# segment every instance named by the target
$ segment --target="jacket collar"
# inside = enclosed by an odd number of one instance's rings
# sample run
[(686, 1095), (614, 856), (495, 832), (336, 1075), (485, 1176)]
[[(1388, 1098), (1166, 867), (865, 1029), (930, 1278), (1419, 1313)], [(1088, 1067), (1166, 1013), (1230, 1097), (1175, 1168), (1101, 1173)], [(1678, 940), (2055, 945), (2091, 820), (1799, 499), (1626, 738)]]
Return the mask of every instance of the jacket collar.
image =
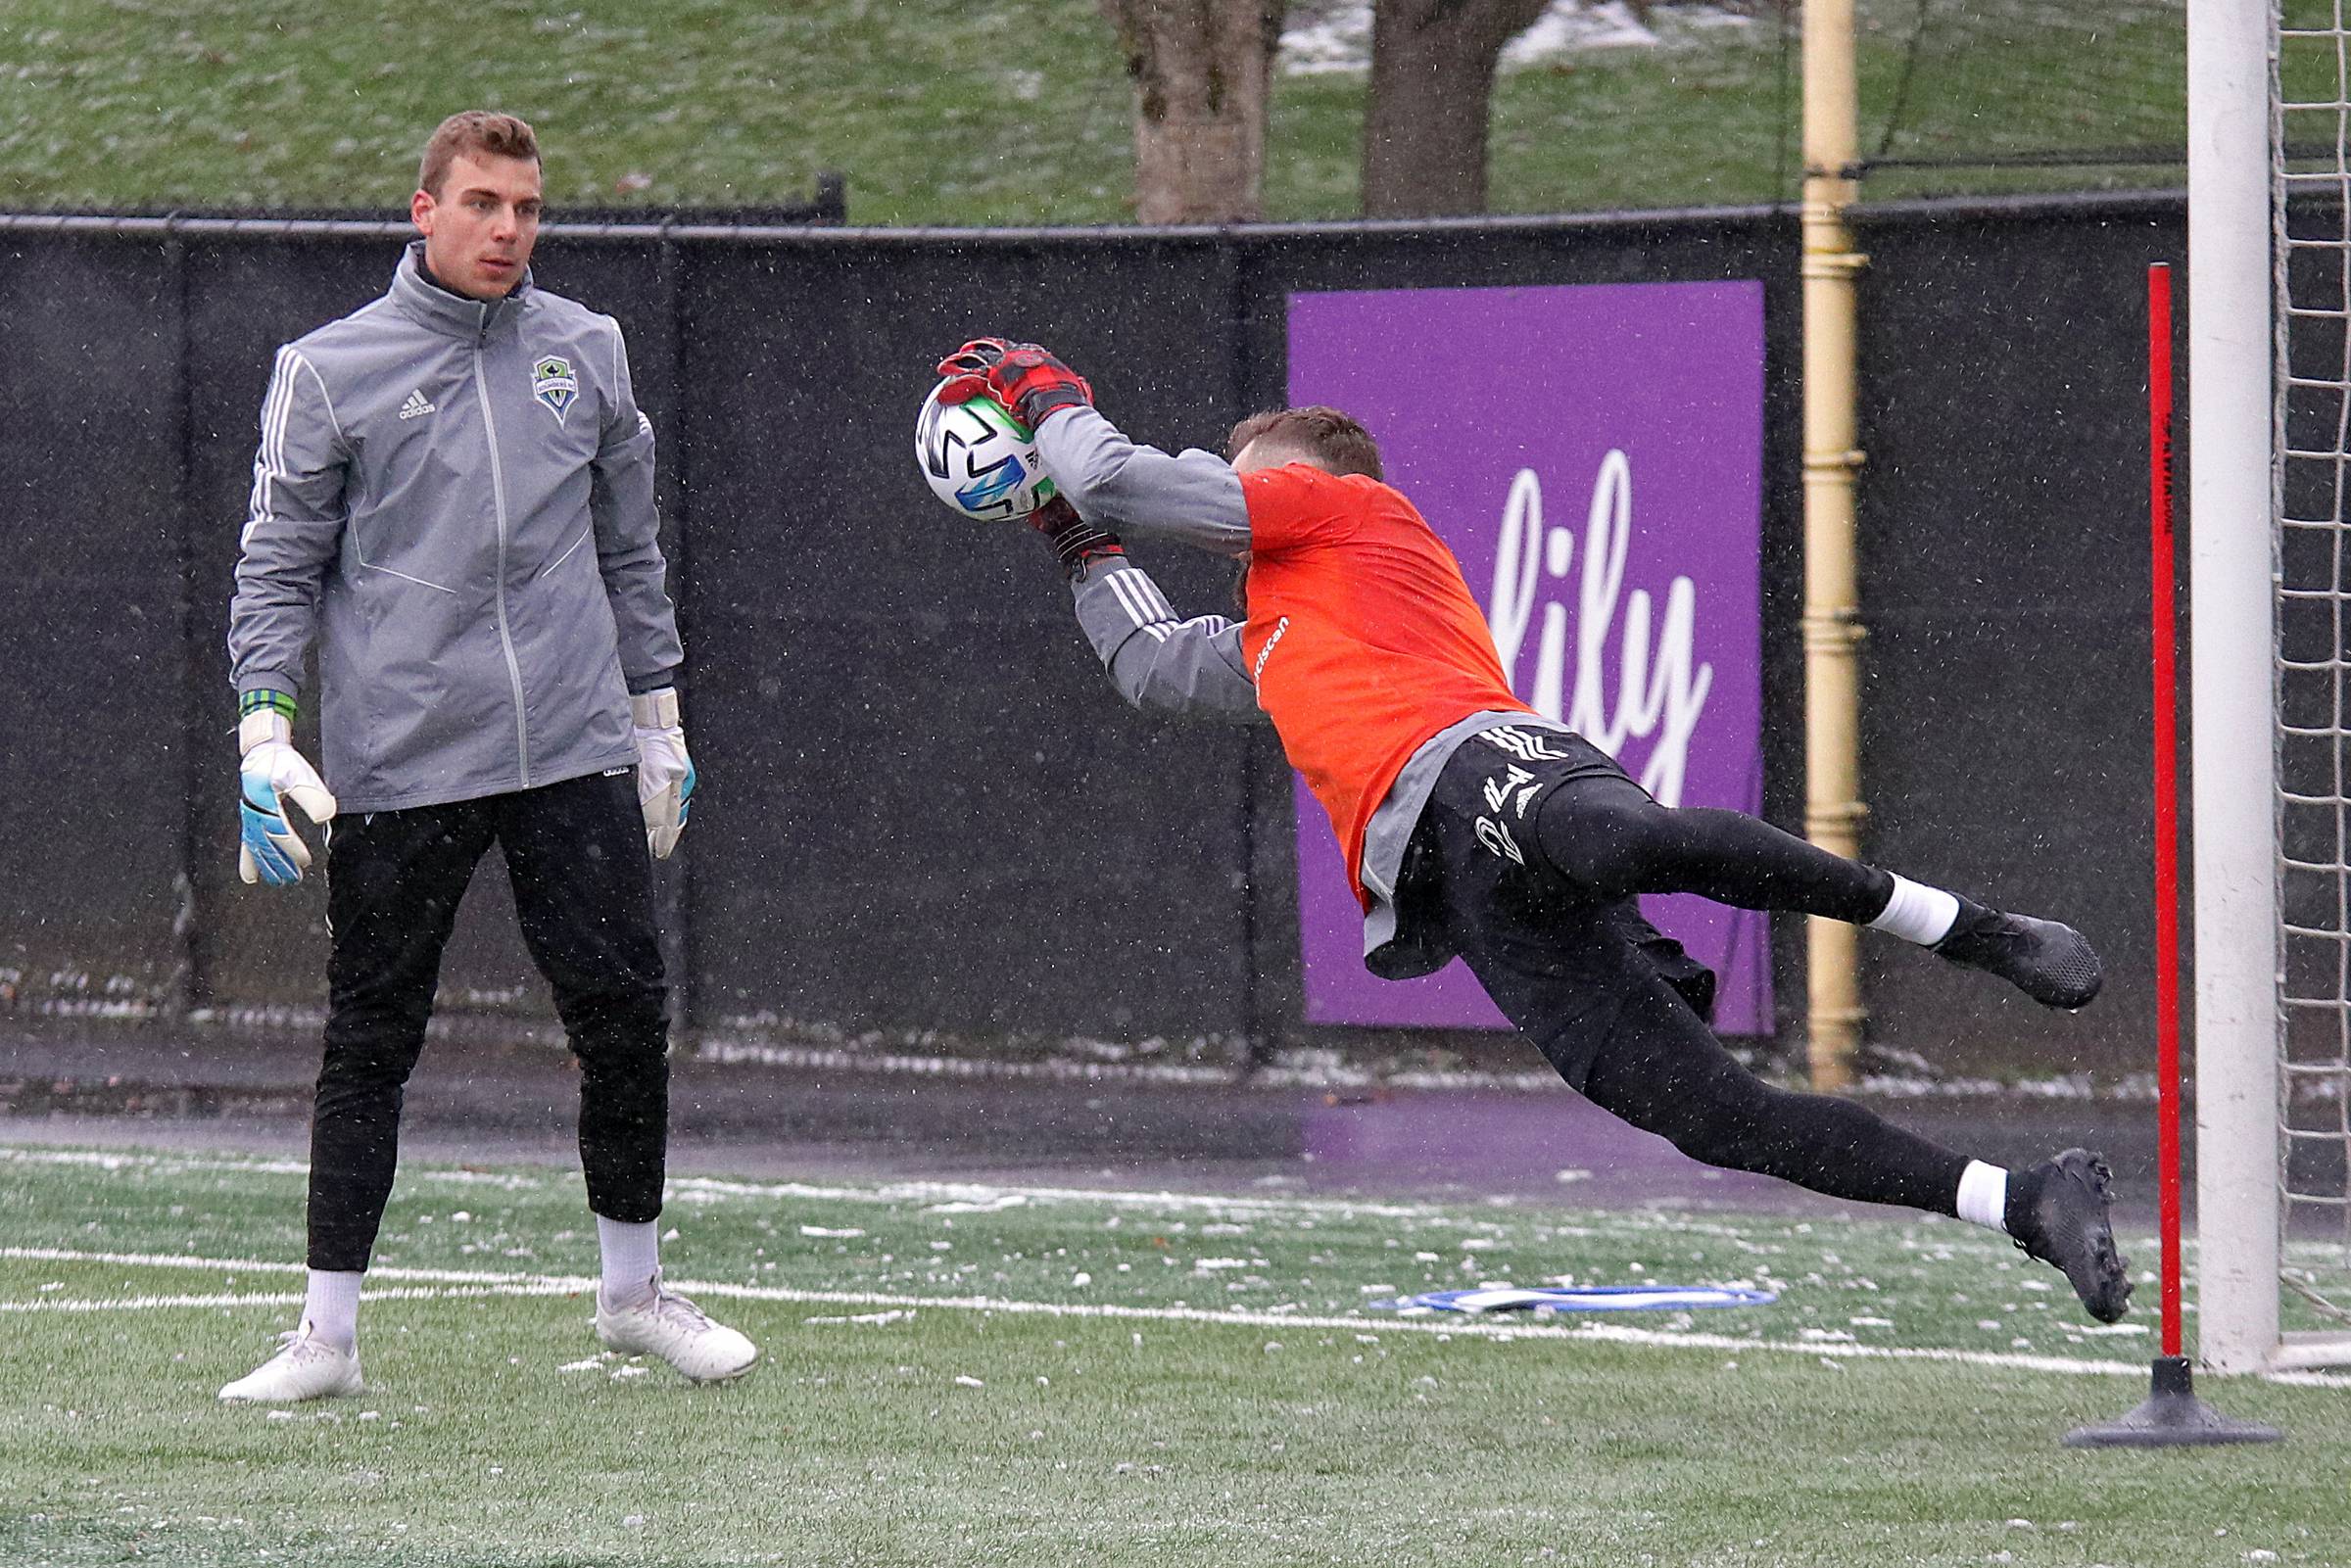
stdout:
[(501, 300), (487, 301), (470, 300), (426, 281), (421, 269), (424, 242), (420, 239), (409, 242), (401, 258), (389, 295), (395, 307), (420, 324), (449, 335), (470, 339), (484, 337), (504, 322), (514, 319), (529, 306), (534, 281), (528, 266), (516, 287)]

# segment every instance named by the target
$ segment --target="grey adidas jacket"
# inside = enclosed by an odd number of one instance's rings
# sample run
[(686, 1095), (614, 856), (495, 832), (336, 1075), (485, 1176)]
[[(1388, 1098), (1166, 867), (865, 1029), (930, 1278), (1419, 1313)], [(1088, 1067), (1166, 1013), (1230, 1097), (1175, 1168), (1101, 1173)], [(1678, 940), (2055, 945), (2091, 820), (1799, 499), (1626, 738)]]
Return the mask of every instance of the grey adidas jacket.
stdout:
[(623, 338), (615, 320), (524, 282), (504, 300), (476, 303), (435, 287), (420, 274), (421, 241), (408, 246), (386, 296), (279, 349), (264, 404), (227, 638), (235, 688), (299, 693), (303, 661), (314, 636), (319, 647), (321, 772), (344, 811), (408, 808), (514, 791), (635, 763), (627, 694), (669, 684), (683, 657), (656, 539), (653, 432), (633, 399)]

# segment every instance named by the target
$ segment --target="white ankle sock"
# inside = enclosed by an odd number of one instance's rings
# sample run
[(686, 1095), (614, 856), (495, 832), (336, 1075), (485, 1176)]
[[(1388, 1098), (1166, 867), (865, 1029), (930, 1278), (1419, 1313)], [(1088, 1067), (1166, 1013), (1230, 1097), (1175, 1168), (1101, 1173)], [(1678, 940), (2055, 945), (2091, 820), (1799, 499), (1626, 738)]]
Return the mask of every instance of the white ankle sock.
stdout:
[(1870, 927), (1923, 946), (1933, 946), (1948, 935), (1961, 908), (1955, 894), (1919, 883), (1893, 874), (1894, 889), (1884, 912), (1869, 923)]
[(354, 1271), (323, 1271), (312, 1268), (309, 1271), (303, 1317), (317, 1337), (347, 1351), (356, 1350), (356, 1325), (363, 1272)]
[(2005, 1233), (2005, 1209), (2009, 1172), (2003, 1167), (1991, 1165), (1979, 1161), (1970, 1161), (1960, 1177), (1955, 1205), (1958, 1217), (1974, 1224)]
[(648, 1289), (658, 1266), (658, 1239), (656, 1222), (634, 1223), (617, 1221), (599, 1215), (597, 1221), (601, 1257), (601, 1295), (607, 1304), (617, 1305)]

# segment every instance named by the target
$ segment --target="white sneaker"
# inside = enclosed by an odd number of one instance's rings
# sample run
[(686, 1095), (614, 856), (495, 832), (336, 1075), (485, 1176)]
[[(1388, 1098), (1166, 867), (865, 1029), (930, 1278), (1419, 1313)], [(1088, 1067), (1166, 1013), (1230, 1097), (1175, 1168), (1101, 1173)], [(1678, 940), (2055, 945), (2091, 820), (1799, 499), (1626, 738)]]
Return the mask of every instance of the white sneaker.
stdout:
[(315, 1335), (307, 1319), (299, 1329), (280, 1335), (281, 1348), (253, 1372), (220, 1388), (217, 1399), (234, 1402), (290, 1403), (358, 1394), (362, 1390), (361, 1369), (355, 1350), (344, 1350)]
[(648, 1294), (617, 1308), (606, 1306), (600, 1290), (594, 1325), (601, 1344), (621, 1354), (657, 1355), (690, 1381), (699, 1383), (724, 1381), (745, 1374), (757, 1360), (757, 1348), (743, 1334), (714, 1321), (687, 1298), (664, 1288), (659, 1270), (654, 1271)]

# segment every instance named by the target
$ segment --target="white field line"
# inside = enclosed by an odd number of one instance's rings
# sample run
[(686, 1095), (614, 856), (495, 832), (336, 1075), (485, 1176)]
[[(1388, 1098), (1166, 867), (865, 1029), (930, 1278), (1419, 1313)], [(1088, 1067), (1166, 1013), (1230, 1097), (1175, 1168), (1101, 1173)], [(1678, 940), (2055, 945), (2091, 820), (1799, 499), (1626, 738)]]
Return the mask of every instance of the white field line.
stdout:
[[(307, 1297), (301, 1292), (248, 1292), (206, 1295), (148, 1295), (93, 1299), (40, 1298), (28, 1301), (0, 1302), (0, 1314), (89, 1313), (200, 1307), (205, 1308), (302, 1306)], [(576, 1294), (552, 1287), (562, 1282), (550, 1282), (547, 1289), (533, 1289), (519, 1284), (476, 1287), (413, 1286), (367, 1290), (366, 1298), (369, 1302)]]
[[(1234, 1196), (1156, 1190), (1022, 1186), (968, 1182), (909, 1181), (862, 1187), (672, 1176), (666, 1183), (666, 1196), (687, 1203), (736, 1199), (884, 1204), (974, 1204), (978, 1212), (1034, 1204), (1094, 1204), (1153, 1211), (1197, 1212), (1237, 1217), (1281, 1215), (1451, 1220), (1472, 1229), (1492, 1229), (1513, 1218), (1536, 1217), (1561, 1235), (1599, 1234), (1592, 1226), (1616, 1221), (1631, 1229), (1713, 1236), (1747, 1235), (1749, 1228), (1735, 1218), (1712, 1212), (1668, 1212), (1645, 1210), (1616, 1212), (1576, 1212), (1572, 1219), (1514, 1208), (1467, 1213), (1466, 1206), (1292, 1196)], [(307, 1161), (212, 1159), (164, 1154), (0, 1146), (0, 1164), (54, 1164), (107, 1169), (147, 1168), (159, 1171), (308, 1175)], [(536, 1191), (559, 1178), (422, 1166), (402, 1170), (402, 1179)], [(1782, 1228), (1806, 1223), (1804, 1215), (1753, 1215), (1753, 1225)], [(1939, 1216), (1920, 1215), (1910, 1222), (1936, 1224)]]
[[(676, 1288), (693, 1296), (765, 1303), (923, 1309), (1058, 1318), (1191, 1324), (1282, 1330), (1319, 1329), (1426, 1335), (1489, 1341), (1582, 1341), (1650, 1348), (1799, 1355), (1832, 1364), (1855, 1360), (1940, 1363), (2077, 1376), (2146, 1376), (2144, 1363), (1946, 1349), (1762, 1341), (1711, 1334), (1669, 1333), (1611, 1323), (1510, 1324), (1445, 1316), (1377, 1318), (1248, 1310), (1037, 1302), (977, 1296), (930, 1297), (890, 1293), (823, 1291), (677, 1279)], [(366, 1300), (382, 1300), (585, 1295), (599, 1283), (591, 1277), (382, 1267), (370, 1269)], [(95, 1253), (43, 1248), (0, 1248), (0, 1259), (208, 1270), (222, 1273), (305, 1273), (304, 1265), (276, 1260), (200, 1259), (168, 1255)], [(299, 1303), (299, 1295), (163, 1296), (0, 1303), (0, 1312), (136, 1310), (177, 1307), (220, 1307)], [(2292, 1371), (2271, 1375), (2274, 1382), (2351, 1390), (2351, 1375)], [(413, 1282), (378, 1289), (376, 1280)]]
[(1295, 1197), (1228, 1196), (1180, 1193), (1168, 1190), (1094, 1189), (940, 1182), (903, 1182), (873, 1188), (819, 1187), (798, 1183), (761, 1184), (713, 1178), (686, 1177), (669, 1180), (670, 1193), (687, 1197), (699, 1193), (727, 1197), (885, 1201), (966, 1202), (985, 1205), (1011, 1199), (1018, 1204), (1104, 1203), (1118, 1206), (1234, 1212), (1260, 1212), (1404, 1218), (1427, 1217), (1449, 1212), (1443, 1206)]
[[(672, 1177), (666, 1185), (670, 1195), (851, 1202), (1093, 1203), (1165, 1209), (1343, 1214), (1375, 1217), (1425, 1217), (1449, 1212), (1443, 1206), (1278, 1196), (1225, 1196), (1139, 1190), (1017, 1186), (965, 1182), (916, 1181), (868, 1186), (839, 1186), (794, 1182), (757, 1183), (702, 1177)], [(0, 1163), (94, 1167), (111, 1171), (133, 1168), (307, 1176), (306, 1161), (213, 1159), (155, 1154), (0, 1146)], [(549, 1180), (529, 1175), (421, 1167), (403, 1171), (403, 1178), (529, 1190), (547, 1186)]]
[[(223, 1172), (265, 1175), (308, 1175), (308, 1161), (252, 1159), (206, 1159), (192, 1156), (29, 1147), (0, 1147), (0, 1163), (39, 1165), (81, 1166), (113, 1172), (136, 1167), (164, 1172)], [(401, 1171), (404, 1179), (433, 1180), (462, 1185), (483, 1185), (528, 1190), (547, 1185), (541, 1178), (518, 1174), (418, 1166)]]

